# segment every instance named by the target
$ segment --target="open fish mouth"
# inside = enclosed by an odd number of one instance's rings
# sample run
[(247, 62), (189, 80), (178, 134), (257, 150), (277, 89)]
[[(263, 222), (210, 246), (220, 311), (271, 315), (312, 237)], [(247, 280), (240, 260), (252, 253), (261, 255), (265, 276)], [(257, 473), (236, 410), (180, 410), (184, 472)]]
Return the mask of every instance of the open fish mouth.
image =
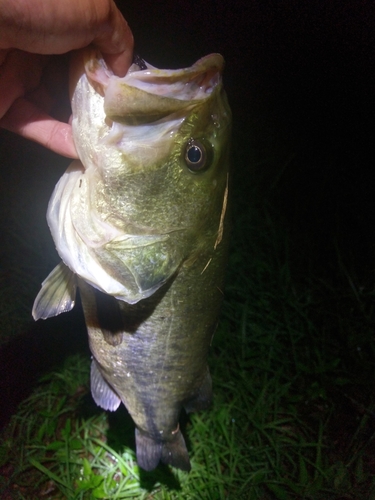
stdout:
[[(104, 105), (107, 116), (121, 116), (123, 120), (125, 116), (144, 114), (150, 116), (158, 116), (178, 109), (178, 103), (171, 104), (167, 99), (189, 102), (206, 98), (220, 82), (221, 76), (224, 66), (224, 59), (220, 54), (214, 53), (201, 58), (188, 68), (176, 69), (158, 69), (138, 57), (138, 63), (133, 63), (125, 77), (116, 77), (107, 67), (102, 59), (93, 56), (93, 52), (86, 52), (85, 72), (90, 82), (97, 92), (106, 97)], [(129, 100), (125, 92), (129, 92), (128, 86), (150, 94), (146, 99), (144, 95), (139, 94), (139, 98)], [(165, 101), (155, 100), (148, 102), (150, 95), (162, 97)]]

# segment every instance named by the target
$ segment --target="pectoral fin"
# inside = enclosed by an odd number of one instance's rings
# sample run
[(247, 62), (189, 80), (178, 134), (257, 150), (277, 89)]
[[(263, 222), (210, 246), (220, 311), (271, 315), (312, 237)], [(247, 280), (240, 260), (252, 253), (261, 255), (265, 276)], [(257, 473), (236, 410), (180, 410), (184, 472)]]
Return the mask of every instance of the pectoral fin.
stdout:
[(96, 404), (102, 408), (106, 410), (114, 411), (118, 408), (122, 401), (105, 380), (100, 372), (96, 362), (93, 358), (91, 365), (91, 390), (92, 396)]
[(32, 313), (34, 320), (49, 318), (71, 310), (75, 306), (76, 286), (76, 278), (74, 273), (61, 261), (47, 277), (43, 282), (42, 287), (37, 296), (34, 302)]

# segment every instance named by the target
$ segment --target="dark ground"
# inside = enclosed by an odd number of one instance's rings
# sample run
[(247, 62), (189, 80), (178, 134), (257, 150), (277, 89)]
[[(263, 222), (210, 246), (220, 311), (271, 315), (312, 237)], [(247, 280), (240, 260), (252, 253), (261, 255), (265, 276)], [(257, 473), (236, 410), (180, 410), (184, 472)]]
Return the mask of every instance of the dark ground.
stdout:
[[(225, 84), (233, 112), (233, 152), (236, 183), (255, 181), (285, 221), (285, 230), (289, 232), (296, 272), (303, 275), (304, 257), (307, 251), (314, 253), (313, 265), (321, 276), (335, 278), (338, 246), (346, 266), (355, 278), (358, 286), (374, 286), (375, 229), (374, 191), (375, 33), (375, 6), (371, 1), (309, 2), (270, 2), (209, 0), (201, 3), (166, 0), (161, 3), (148, 0), (140, 3), (118, 2), (134, 32), (137, 52), (154, 66), (173, 67), (188, 65), (209, 52), (221, 52), (226, 59)], [(0, 350), (1, 379), (0, 384), (0, 424), (4, 424), (19, 401), (27, 395), (36, 376), (57, 363), (70, 352), (86, 348), (85, 332), (81, 317), (69, 316), (34, 325), (28, 312), (41, 282), (57, 261), (45, 222), (46, 204), (55, 183), (69, 162), (6, 132), (0, 130), (0, 229), (2, 237), (0, 271), (2, 293), (0, 334), (9, 341)]]

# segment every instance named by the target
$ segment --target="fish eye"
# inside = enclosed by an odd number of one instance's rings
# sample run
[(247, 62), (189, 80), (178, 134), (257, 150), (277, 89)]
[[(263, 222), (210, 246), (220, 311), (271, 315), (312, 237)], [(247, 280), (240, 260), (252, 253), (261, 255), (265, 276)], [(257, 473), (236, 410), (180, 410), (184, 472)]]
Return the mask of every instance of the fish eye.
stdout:
[(191, 139), (187, 144), (185, 151), (185, 161), (187, 166), (191, 172), (199, 172), (204, 170), (208, 168), (209, 164), (209, 157), (206, 146), (202, 142), (197, 140)]

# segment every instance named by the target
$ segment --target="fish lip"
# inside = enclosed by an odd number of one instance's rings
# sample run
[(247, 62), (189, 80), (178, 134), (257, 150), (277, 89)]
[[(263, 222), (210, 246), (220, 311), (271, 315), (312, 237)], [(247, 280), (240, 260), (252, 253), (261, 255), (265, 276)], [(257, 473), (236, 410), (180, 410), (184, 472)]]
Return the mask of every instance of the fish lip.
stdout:
[(131, 66), (126, 76), (124, 77), (115, 77), (121, 80), (127, 80), (131, 75), (142, 81), (146, 81), (154, 79), (167, 80), (171, 83), (182, 78), (188, 82), (193, 78), (198, 75), (208, 71), (214, 71), (222, 74), (225, 64), (223, 56), (218, 53), (211, 53), (199, 59), (193, 64), (187, 67), (174, 69), (159, 69), (152, 66), (147, 63), (145, 63), (148, 67), (140, 70), (138, 65)]
[[(156, 89), (159, 83), (158, 92), (149, 92), (155, 95), (172, 97), (165, 90), (174, 83), (179, 82), (189, 86), (197, 85), (201, 90), (198, 99), (203, 99), (220, 83), (225, 64), (223, 56), (218, 53), (211, 53), (199, 59), (191, 66), (177, 69), (159, 69), (142, 60), (147, 68), (142, 70), (137, 63), (133, 63), (124, 77), (117, 77), (106, 64), (101, 54), (97, 49), (92, 47), (83, 49), (72, 59), (70, 79), (71, 95), (80, 76), (85, 73), (90, 83), (100, 95), (105, 96), (108, 88), (114, 85), (122, 84), (141, 89), (143, 85), (152, 84)], [(182, 95), (174, 95), (173, 99), (191, 101), (191, 96), (188, 92), (184, 99), (183, 93), (178, 92)], [(161, 84), (166, 86), (161, 88)]]
[(144, 90), (148, 92), (143, 86), (150, 84), (157, 89), (157, 93), (153, 91), (149, 92), (163, 97), (167, 97), (182, 101), (191, 101), (192, 97), (189, 91), (184, 92), (180, 89), (172, 94), (168, 93), (167, 89), (175, 84), (182, 84), (188, 87), (200, 89), (200, 92), (196, 92), (194, 100), (206, 99), (216, 86), (220, 84), (224, 66), (224, 59), (219, 53), (212, 53), (201, 58), (192, 65), (188, 67), (177, 69), (159, 69), (152, 67), (140, 70), (138, 66), (131, 68), (125, 77), (121, 78), (116, 77), (116, 81), (121, 81), (130, 86)]

